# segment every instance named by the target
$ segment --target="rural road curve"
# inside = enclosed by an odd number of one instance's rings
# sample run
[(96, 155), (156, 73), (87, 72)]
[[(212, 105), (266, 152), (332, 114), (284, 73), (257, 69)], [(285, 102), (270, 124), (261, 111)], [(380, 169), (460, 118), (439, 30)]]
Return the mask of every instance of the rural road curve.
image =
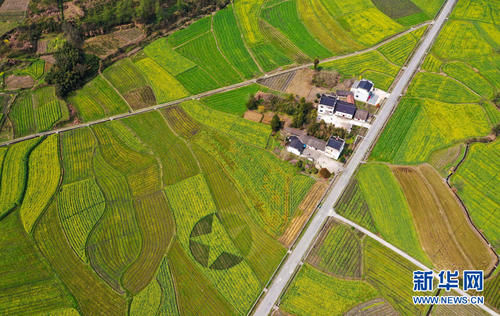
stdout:
[[(375, 121), (347, 164), (344, 170), (333, 186), (331, 191), (320, 208), (311, 220), (302, 236), (284, 262), (268, 288), (266, 289), (254, 311), (254, 315), (264, 316), (270, 313), (299, 266), (302, 265), (302, 260), (329, 216), (340, 218), (334, 211), (333, 207), (347, 186), (355, 171), (368, 153), (396, 107), (402, 94), (409, 83), (451, 12), (457, 0), (448, 0), (416, 50), (396, 83), (390, 96), (378, 115)], [(397, 252), (422, 268), (429, 269), (415, 259), (378, 237), (365, 230), (363, 232), (389, 248)], [(493, 315), (498, 315), (484, 305), (479, 305), (482, 309)], [(349, 225), (360, 229), (361, 227), (349, 221)]]
[[(176, 105), (186, 101), (209, 96), (219, 93), (229, 91), (255, 83), (260, 79), (265, 79), (302, 69), (312, 67), (314, 63), (309, 63), (296, 66), (283, 70), (269, 72), (258, 78), (251, 79), (235, 84), (208, 91), (195, 95), (148, 107), (143, 108), (133, 112), (128, 112), (92, 121), (42, 132), (35, 133), (0, 143), (0, 147), (6, 146), (23, 141), (31, 139), (50, 135), (103, 123), (109, 121), (125, 118), (143, 113), (157, 110), (163, 108)], [(383, 41), (376, 45), (363, 50), (358, 51), (344, 55), (336, 56), (327, 58), (320, 61), (322, 63), (346, 58), (361, 54), (378, 49), (379, 47), (405, 35), (423, 26), (430, 24), (430, 22), (425, 22), (393, 36)]]

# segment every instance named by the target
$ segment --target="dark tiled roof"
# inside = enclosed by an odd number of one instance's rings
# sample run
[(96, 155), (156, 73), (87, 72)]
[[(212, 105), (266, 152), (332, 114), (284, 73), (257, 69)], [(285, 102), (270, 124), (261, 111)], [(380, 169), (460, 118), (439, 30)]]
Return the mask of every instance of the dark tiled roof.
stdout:
[(339, 150), (341, 149), (343, 144), (344, 144), (344, 140), (340, 139), (342, 138), (334, 137), (330, 137), (327, 144), (328, 147), (331, 147), (337, 150)]
[(349, 95), (350, 92), (345, 90), (336, 90), (336, 94), (339, 96), (345, 97)]
[(371, 81), (365, 80), (361, 80), (358, 85), (358, 88), (361, 88), (367, 90), (365, 91), (370, 91), (373, 86), (373, 83), (369, 82)]
[(335, 111), (352, 115), (354, 115), (356, 111), (356, 107), (350, 103), (344, 101), (338, 100), (336, 104)]
[(326, 146), (326, 142), (322, 140), (316, 138), (312, 136), (306, 135), (305, 136), (301, 136), (300, 138), (307, 146), (312, 147), (316, 149), (324, 151)]
[(354, 118), (360, 120), (365, 121), (367, 120), (369, 116), (369, 112), (365, 110), (358, 109), (355, 114)]
[(300, 140), (299, 138), (295, 136), (291, 136), (289, 139), (289, 143), (288, 146), (289, 146), (296, 149), (300, 152), (302, 153), (303, 149), (304, 151), (305, 146)]
[(322, 95), (319, 104), (329, 106), (335, 106), (335, 104), (337, 100), (335, 97), (324, 95)]

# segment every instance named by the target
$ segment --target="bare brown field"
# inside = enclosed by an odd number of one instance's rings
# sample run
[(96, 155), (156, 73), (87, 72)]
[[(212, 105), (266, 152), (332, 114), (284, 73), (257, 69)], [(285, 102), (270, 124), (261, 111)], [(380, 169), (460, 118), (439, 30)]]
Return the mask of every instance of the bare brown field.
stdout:
[(103, 35), (100, 35), (87, 39), (83, 48), (95, 54), (101, 58), (105, 58), (116, 52), (118, 49), (126, 46), (140, 41), (146, 37), (145, 33), (141, 29), (136, 27), (127, 28), (115, 31), (111, 33)]
[(308, 193), (304, 199), (298, 207), (297, 216), (293, 218), (290, 224), (285, 231), (282, 236), (278, 239), (285, 247), (289, 247), (294, 240), (299, 235), (302, 228), (304, 226), (311, 214), (315, 209), (319, 201), (329, 186), (327, 181), (318, 181), (313, 185)]
[(65, 2), (64, 5), (64, 15), (65, 19), (73, 19), (83, 17), (85, 13), (84, 13), (83, 9), (76, 5), (74, 0), (71, 2)]
[(275, 113), (273, 112), (265, 112), (262, 119), (262, 123), (267, 124), (271, 124), (272, 119)]
[(261, 113), (254, 111), (249, 110), (244, 113), (244, 118), (248, 120), (260, 123), (263, 117), (263, 113), (262, 115)]
[(12, 75), (5, 79), (5, 83), (7, 87), (7, 90), (13, 90), (33, 87), (34, 84), (34, 80), (28, 75), (24, 76), (20, 76)]
[(30, 1), (28, 0), (5, 0), (1, 6), (0, 7), (0, 17), (8, 19), (17, 17), (22, 16), (24, 17), (24, 15), (28, 7)]
[(438, 200), (444, 208), (450, 224), (453, 228), (454, 234), (459, 244), (466, 253), (472, 263), (473, 267), (485, 270), (486, 275), (492, 268), (496, 261), (496, 256), (490, 249), (485, 241), (472, 225), (464, 209), (453, 193), (440, 177), (438, 173), (429, 165), (423, 165), (418, 168), (428, 182), (437, 196)]
[(475, 231), (469, 222), (463, 209), (451, 191), (442, 180), (437, 172), (429, 165), (422, 165), (418, 167), (397, 166), (392, 169), (403, 190), (411, 210), (422, 247), (437, 269), (463, 270), (468, 269), (482, 269), (488, 271), (494, 263), (493, 254), (484, 241)]
[(296, 73), (296, 71), (292, 71), (284, 74), (273, 76), (272, 77), (259, 80), (258, 83), (278, 91), (284, 92), (286, 91), (288, 86), (293, 79)]
[(150, 86), (145, 86), (133, 90), (125, 94), (124, 97), (128, 104), (135, 110), (154, 105), (156, 104), (156, 99), (153, 91)]

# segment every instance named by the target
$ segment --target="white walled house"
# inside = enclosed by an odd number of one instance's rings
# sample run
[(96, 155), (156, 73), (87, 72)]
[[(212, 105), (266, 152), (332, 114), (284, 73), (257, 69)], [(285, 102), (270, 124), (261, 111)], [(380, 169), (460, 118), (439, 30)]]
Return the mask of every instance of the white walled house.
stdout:
[(335, 110), (335, 105), (337, 101), (336, 97), (326, 95), (322, 95), (318, 106), (318, 114), (325, 115), (333, 115)]
[(295, 155), (300, 156), (301, 156), (306, 146), (297, 136), (290, 136), (286, 147), (287, 151)]
[(358, 101), (367, 102), (370, 98), (374, 89), (374, 85), (371, 81), (364, 79), (363, 79), (359, 81), (355, 81), (352, 87), (351, 86), (351, 90), (354, 94), (354, 98)]
[(349, 119), (353, 118), (356, 112), (357, 108), (353, 105), (347, 102), (341, 101), (342, 100), (337, 100), (335, 108), (335, 115)]
[(345, 144), (344, 140), (338, 137), (330, 137), (327, 143), (325, 150), (325, 154), (330, 157), (336, 160), (339, 158), (344, 148)]
[(350, 119), (353, 118), (356, 111), (356, 106), (350, 103), (340, 100), (336, 97), (327, 95), (322, 95), (318, 107), (318, 115), (323, 117), (326, 116), (331, 116), (335, 115)]

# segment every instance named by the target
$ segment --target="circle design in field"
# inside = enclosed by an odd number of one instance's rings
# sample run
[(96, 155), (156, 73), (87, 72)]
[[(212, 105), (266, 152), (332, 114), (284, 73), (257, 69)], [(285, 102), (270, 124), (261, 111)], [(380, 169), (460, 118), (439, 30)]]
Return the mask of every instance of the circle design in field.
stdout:
[(235, 246), (216, 214), (212, 213), (202, 218), (194, 225), (190, 235), (189, 247), (192, 254), (196, 261), (204, 267), (216, 270), (223, 270), (228, 269), (240, 263), (243, 259), (244, 254)]

